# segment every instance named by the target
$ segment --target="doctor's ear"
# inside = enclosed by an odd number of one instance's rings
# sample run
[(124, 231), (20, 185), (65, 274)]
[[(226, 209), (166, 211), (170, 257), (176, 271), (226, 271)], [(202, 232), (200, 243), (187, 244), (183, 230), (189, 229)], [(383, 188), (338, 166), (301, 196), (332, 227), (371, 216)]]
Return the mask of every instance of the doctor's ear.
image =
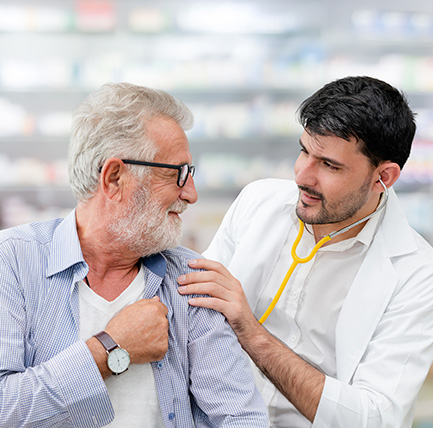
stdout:
[[(378, 167), (379, 177), (386, 187), (389, 188), (397, 181), (400, 175), (401, 171), (399, 165), (393, 162), (385, 162)], [(378, 178), (375, 184), (375, 188), (379, 193), (383, 192), (383, 187)]]

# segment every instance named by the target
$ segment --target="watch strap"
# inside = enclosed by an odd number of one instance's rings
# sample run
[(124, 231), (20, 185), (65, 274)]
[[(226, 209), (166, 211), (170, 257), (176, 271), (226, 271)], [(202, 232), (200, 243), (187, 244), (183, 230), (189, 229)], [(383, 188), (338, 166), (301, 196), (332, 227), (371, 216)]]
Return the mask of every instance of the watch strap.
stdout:
[(108, 353), (119, 346), (111, 337), (109, 334), (104, 331), (102, 331), (97, 334), (93, 336), (98, 339), (104, 347)]

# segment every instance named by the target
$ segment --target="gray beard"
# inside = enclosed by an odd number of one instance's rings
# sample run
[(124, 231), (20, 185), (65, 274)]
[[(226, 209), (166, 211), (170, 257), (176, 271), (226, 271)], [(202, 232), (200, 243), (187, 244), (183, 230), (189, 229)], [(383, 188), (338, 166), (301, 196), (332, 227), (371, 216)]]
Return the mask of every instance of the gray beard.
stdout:
[(182, 237), (182, 223), (180, 218), (168, 215), (169, 211), (183, 212), (187, 206), (186, 202), (177, 201), (170, 206), (166, 211), (163, 211), (158, 201), (150, 199), (148, 189), (141, 189), (134, 193), (131, 199), (119, 217), (111, 222), (108, 228), (114, 242), (118, 242), (127, 247), (129, 251), (135, 253), (140, 257), (148, 256), (179, 245)]

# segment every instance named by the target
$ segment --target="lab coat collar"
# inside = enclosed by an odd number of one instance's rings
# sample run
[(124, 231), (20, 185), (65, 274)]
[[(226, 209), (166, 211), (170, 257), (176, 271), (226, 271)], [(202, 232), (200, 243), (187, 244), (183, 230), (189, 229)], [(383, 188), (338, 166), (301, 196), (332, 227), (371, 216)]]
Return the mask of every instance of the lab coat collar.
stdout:
[(389, 198), (385, 210), (383, 221), (377, 233), (382, 235), (383, 239), (385, 255), (389, 257), (394, 257), (413, 252), (417, 250), (417, 245), (413, 235), (413, 231), (408, 222), (403, 210), (394, 191), (391, 187), (389, 190)]
[(399, 279), (392, 264), (391, 258), (413, 252), (418, 249), (413, 233), (405, 217), (394, 190), (390, 189), (389, 199), (386, 208), (383, 219), (372, 242), (371, 247), (350, 289), (342, 308), (336, 328), (337, 372), (338, 378), (344, 382), (349, 382), (353, 375), (361, 359), (394, 292)]
[[(381, 226), (377, 228), (377, 233), (381, 233), (384, 237), (386, 256), (392, 257), (410, 253), (417, 250), (417, 246), (414, 239), (412, 230), (407, 220), (399, 201), (393, 188), (390, 188), (388, 201), (384, 211), (385, 211), (378, 220)], [(298, 193), (284, 204), (283, 210), (291, 210), (291, 218), (298, 229), (297, 221), (298, 222), (294, 207), (296, 206), (298, 199)], [(397, 224), (400, 226), (397, 230), (395, 226)]]

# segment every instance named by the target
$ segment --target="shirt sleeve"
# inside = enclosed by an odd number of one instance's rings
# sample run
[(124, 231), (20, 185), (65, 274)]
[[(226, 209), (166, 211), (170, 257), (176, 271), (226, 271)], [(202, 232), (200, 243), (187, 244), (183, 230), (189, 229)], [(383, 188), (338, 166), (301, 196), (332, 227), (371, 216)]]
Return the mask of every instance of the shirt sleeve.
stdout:
[(194, 398), (192, 405), (195, 420), (197, 427), (206, 427), (215, 426), (222, 427), (251, 428), (268, 427), (269, 425), (266, 406), (255, 385), (254, 379), (249, 362), (242, 350), (233, 331), (223, 316), (218, 312), (203, 308), (191, 308), (190, 338), (188, 349), (191, 370), (190, 375), (190, 390)]
[[(65, 307), (58, 306), (59, 313), (55, 316), (48, 316), (38, 320), (35, 313), (44, 303), (35, 295), (31, 298), (22, 288), (18, 279), (17, 269), (12, 267), (13, 262), (8, 266), (4, 259), (0, 261), (0, 424), (0, 428), (31, 427), (97, 427), (105, 425), (114, 417), (113, 410), (104, 383), (88, 347), (81, 341), (65, 346), (56, 331), (56, 324), (60, 324), (60, 331), (67, 322)], [(36, 327), (44, 330), (44, 335), (53, 345), (45, 357), (38, 354), (40, 361), (35, 363), (35, 350), (39, 347), (38, 340), (33, 334)], [(62, 315), (64, 322), (59, 319)]]

